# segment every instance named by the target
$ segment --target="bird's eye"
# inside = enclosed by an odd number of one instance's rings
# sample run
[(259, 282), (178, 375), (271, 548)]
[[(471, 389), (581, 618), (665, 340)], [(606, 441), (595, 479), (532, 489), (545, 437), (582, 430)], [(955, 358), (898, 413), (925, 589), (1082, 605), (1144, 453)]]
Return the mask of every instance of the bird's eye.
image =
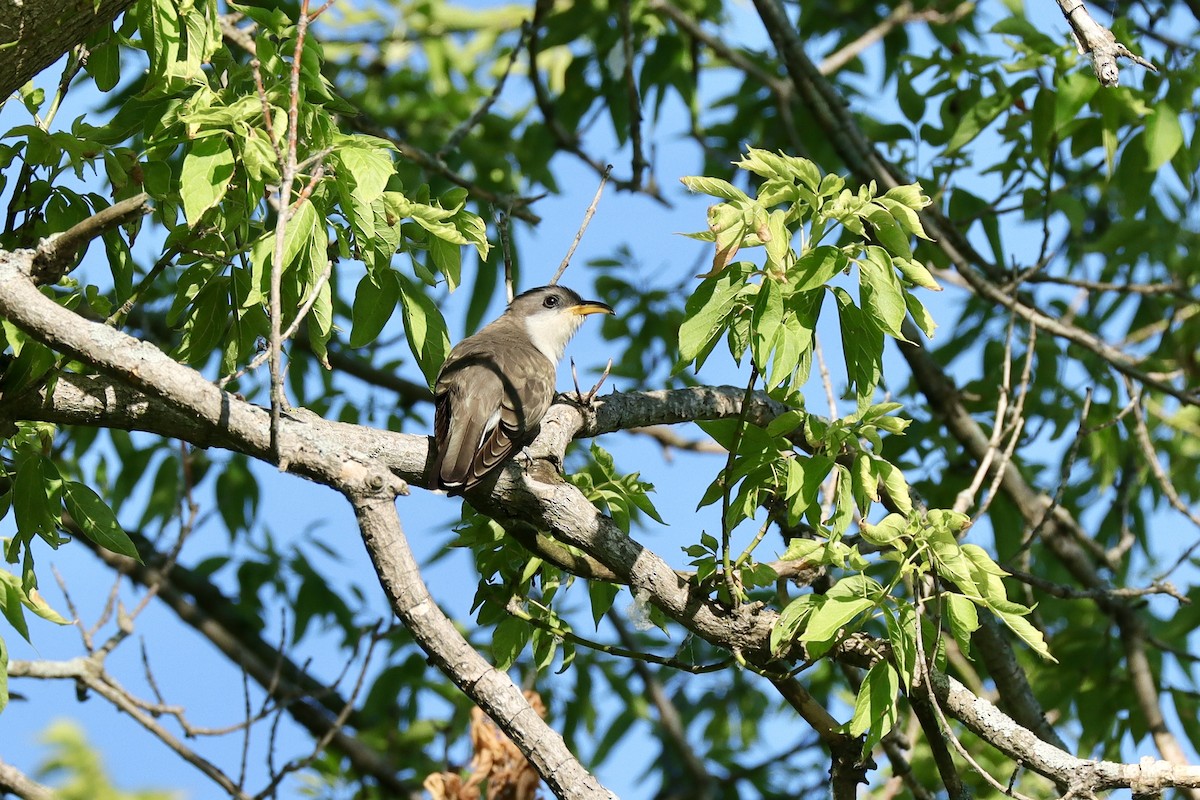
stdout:
[(545, 298), (542, 305), (546, 308), (554, 308), (558, 306), (560, 301), (557, 296), (552, 295)]

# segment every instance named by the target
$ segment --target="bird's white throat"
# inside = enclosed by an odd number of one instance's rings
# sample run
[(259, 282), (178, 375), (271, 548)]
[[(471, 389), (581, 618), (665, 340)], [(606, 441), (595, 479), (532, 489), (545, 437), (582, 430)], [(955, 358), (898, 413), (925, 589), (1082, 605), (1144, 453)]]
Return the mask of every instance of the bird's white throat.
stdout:
[(526, 329), (532, 343), (556, 367), (565, 350), (566, 345), (583, 323), (585, 316), (571, 313), (553, 312), (549, 313), (536, 313), (524, 318)]

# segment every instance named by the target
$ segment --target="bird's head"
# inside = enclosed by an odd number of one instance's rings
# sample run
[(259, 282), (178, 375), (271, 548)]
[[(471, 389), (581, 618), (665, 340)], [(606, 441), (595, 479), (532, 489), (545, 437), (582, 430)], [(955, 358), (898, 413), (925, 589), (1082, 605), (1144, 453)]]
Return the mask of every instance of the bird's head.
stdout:
[(514, 298), (505, 313), (523, 324), (534, 346), (556, 365), (560, 360), (566, 345), (579, 328), (587, 315), (598, 313), (613, 314), (613, 308), (601, 302), (584, 300), (579, 294), (568, 288), (560, 286), (544, 286), (527, 291)]

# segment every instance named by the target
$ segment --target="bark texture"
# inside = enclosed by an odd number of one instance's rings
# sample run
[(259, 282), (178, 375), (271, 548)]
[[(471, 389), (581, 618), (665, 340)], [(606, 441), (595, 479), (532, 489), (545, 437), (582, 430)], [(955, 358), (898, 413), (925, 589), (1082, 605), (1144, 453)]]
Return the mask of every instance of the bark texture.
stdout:
[(20, 87), (100, 27), (110, 23), (121, 13), (132, 6), (135, 0), (100, 0), (98, 4), (92, 0), (0, 0), (0, 97), (7, 98)]

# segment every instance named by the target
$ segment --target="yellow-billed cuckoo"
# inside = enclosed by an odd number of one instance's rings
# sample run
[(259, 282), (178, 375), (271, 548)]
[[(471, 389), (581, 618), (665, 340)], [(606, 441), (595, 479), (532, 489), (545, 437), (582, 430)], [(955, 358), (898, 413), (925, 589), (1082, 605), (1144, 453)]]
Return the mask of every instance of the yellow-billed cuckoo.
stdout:
[(514, 298), (504, 313), (477, 333), (456, 344), (443, 364), (435, 385), (435, 454), (433, 476), (437, 487), (457, 495), (474, 487), (530, 438), (554, 399), (556, 367), (568, 342), (578, 330), (587, 314), (614, 312), (602, 302), (583, 300), (576, 292), (561, 286), (545, 286), (528, 291)]

